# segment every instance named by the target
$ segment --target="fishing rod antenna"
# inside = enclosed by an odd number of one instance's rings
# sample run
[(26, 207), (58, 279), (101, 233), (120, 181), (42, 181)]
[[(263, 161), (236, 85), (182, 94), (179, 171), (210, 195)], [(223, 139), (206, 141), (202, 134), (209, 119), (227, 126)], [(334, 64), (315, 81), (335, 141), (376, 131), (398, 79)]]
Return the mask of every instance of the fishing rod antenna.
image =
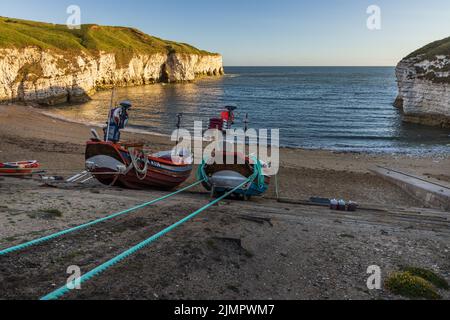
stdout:
[(183, 116), (183, 113), (178, 113), (177, 116), (178, 121), (177, 122), (177, 129), (180, 129), (181, 128), (181, 124)]
[(245, 126), (245, 132), (249, 131), (248, 130), (248, 124), (250, 123), (249, 120), (249, 115), (247, 112), (246, 115), (244, 122)]
[[(177, 134), (176, 145), (178, 148), (179, 138), (179, 133), (181, 126), (183, 115), (183, 113), (178, 113), (177, 116), (177, 126), (176, 124), (177, 130)], [(178, 150), (177, 148), (177, 152), (178, 154)]]
[(113, 107), (114, 103), (115, 90), (115, 86), (114, 85), (111, 94), (111, 98), (110, 105), (107, 122), (107, 129), (106, 133), (105, 142), (107, 142), (109, 141), (110, 125), (110, 120)]

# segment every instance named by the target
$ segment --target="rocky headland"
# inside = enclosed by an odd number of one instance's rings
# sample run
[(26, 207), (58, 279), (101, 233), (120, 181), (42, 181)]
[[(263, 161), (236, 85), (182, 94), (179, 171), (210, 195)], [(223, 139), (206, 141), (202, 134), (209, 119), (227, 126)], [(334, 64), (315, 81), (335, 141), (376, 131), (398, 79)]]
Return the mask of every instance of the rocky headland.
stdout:
[(0, 102), (33, 102), (41, 104), (51, 105), (68, 102), (79, 102), (87, 99), (98, 90), (115, 86), (135, 86), (163, 82), (167, 83), (189, 81), (201, 76), (219, 76), (224, 73), (221, 55), (200, 50), (189, 45), (165, 40), (150, 36), (136, 29), (119, 27), (107, 27), (95, 25), (84, 25), (78, 30), (71, 30), (67, 26), (5, 18), (0, 18), (0, 89)]
[(450, 128), (450, 37), (430, 44), (414, 52), (402, 60), (398, 65), (396, 69), (396, 73), (398, 82), (399, 92), (395, 105), (403, 111), (405, 121), (415, 123)]

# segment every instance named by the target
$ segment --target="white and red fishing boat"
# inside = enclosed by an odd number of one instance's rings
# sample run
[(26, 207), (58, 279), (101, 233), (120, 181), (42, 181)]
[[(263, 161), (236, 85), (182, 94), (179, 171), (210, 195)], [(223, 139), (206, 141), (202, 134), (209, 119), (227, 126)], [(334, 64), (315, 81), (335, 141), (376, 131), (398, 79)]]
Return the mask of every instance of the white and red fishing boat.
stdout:
[[(104, 128), (105, 137), (102, 141), (96, 131), (92, 129), (93, 138), (87, 142), (85, 156), (87, 173), (104, 185), (123, 187), (133, 189), (143, 189), (152, 188), (164, 190), (171, 190), (185, 182), (191, 174), (193, 167), (193, 160), (190, 152), (176, 149), (169, 151), (150, 154), (144, 150), (144, 144), (120, 143), (120, 130), (124, 128), (128, 122), (128, 111), (133, 105), (128, 101), (121, 102), (117, 108), (113, 109), (114, 91), (113, 89), (111, 101), (111, 107), (106, 128)], [(85, 172), (67, 180), (72, 182), (85, 177)], [(182, 114), (178, 114), (177, 130), (181, 127)]]
[(40, 166), (39, 162), (35, 160), (30, 160), (32, 161), (9, 162), (5, 163), (0, 163), (0, 176), (31, 176), (35, 170), (39, 168)]
[(148, 155), (144, 153), (142, 145), (136, 145), (116, 144), (111, 142), (99, 141), (94, 139), (87, 143), (85, 158), (86, 158), (86, 168), (98, 181), (105, 185), (116, 186), (134, 189), (143, 189), (152, 188), (166, 190), (173, 189), (187, 180), (191, 174), (193, 168), (192, 163), (192, 156), (184, 151), (180, 152), (174, 157), (172, 151), (162, 152), (154, 154)]

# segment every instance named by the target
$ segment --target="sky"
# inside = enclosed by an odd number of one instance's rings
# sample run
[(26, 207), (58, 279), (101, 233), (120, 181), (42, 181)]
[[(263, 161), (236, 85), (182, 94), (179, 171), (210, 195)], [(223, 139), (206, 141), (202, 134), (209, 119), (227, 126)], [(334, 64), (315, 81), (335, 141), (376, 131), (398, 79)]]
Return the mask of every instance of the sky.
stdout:
[[(78, 5), (81, 9), (81, 22), (135, 27), (149, 34), (171, 40), (189, 43), (199, 48), (223, 54), (225, 66), (393, 66), (411, 52), (433, 41), (450, 36), (450, 0), (444, 0), (284, 0), (89, 0), (16, 0), (0, 2), (0, 16), (59, 23), (66, 23), (68, 16), (66, 10), (69, 5)], [(367, 21), (371, 15), (366, 11), (371, 4), (380, 7), (381, 30), (368, 30)]]

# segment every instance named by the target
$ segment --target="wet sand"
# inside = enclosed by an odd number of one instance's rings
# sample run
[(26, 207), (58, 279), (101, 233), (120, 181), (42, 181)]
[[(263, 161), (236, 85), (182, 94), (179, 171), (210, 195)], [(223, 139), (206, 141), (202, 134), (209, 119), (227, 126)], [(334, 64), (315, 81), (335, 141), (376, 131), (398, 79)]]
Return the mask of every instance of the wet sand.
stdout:
[[(369, 291), (365, 285), (367, 266), (375, 264), (380, 265), (385, 275), (404, 264), (430, 268), (450, 280), (450, 238), (448, 213), (422, 207), (421, 203), (398, 188), (370, 173), (370, 169), (379, 165), (439, 179), (443, 183), (450, 181), (450, 157), (441, 155), (416, 158), (407, 156), (377, 155), (281, 149), (280, 197), (301, 201), (312, 196), (339, 198), (356, 201), (368, 208), (351, 214), (335, 212), (325, 208), (279, 203), (274, 200), (275, 190), (273, 184), (265, 197), (247, 202), (226, 201), (218, 207), (211, 209), (157, 243), (118, 265), (67, 297), (71, 299), (207, 299), (213, 298), (246, 299), (364, 299), (395, 298), (385, 291)], [(127, 249), (188, 214), (209, 201), (208, 194), (199, 188), (171, 200), (75, 234), (0, 259), (0, 299), (35, 299), (65, 283), (67, 265), (79, 265), (84, 272)], [(165, 193), (157, 191), (134, 191), (103, 187), (94, 181), (84, 186), (46, 187), (40, 180), (0, 178), (0, 248), (4, 248), (112, 213), (155, 198)], [(0, 162), (33, 159), (39, 160), (48, 175), (70, 176), (84, 169), (84, 144), (90, 137), (90, 127), (47, 117), (35, 109), (23, 106), (0, 106)], [(173, 144), (164, 137), (124, 133), (123, 140), (146, 142), (154, 152), (169, 149)], [(47, 212), (57, 210), (62, 214), (55, 216)], [(194, 174), (188, 183), (195, 180)]]

